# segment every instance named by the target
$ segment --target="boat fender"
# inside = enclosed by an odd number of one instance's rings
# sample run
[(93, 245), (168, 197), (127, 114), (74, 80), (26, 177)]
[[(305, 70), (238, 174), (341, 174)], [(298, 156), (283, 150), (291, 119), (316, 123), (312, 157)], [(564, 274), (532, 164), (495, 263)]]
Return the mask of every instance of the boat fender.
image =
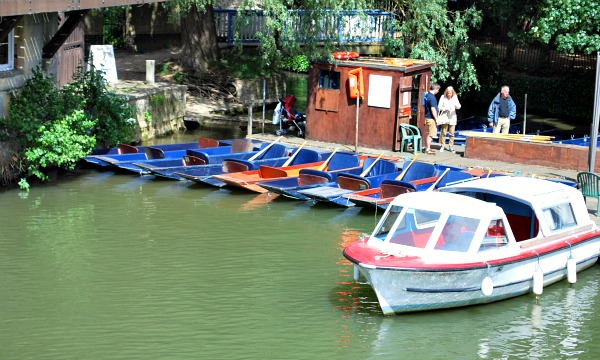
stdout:
[(488, 276), (486, 276), (483, 280), (481, 286), (481, 290), (484, 296), (490, 296), (493, 292), (494, 286), (493, 288), (493, 283), (492, 279)]
[(543, 273), (542, 269), (538, 265), (533, 275), (533, 291), (537, 298), (543, 293)]
[(360, 272), (358, 268), (358, 266), (354, 265), (354, 279), (357, 283), (359, 281), (360, 277)]
[(572, 284), (576, 283), (577, 279), (576, 260), (570, 255), (567, 261), (567, 275), (568, 281), (571, 285)]

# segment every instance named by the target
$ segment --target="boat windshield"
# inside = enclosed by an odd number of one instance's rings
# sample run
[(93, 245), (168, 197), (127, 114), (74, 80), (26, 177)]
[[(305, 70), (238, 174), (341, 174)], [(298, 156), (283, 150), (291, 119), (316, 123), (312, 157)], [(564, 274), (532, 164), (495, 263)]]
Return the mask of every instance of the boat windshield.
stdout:
[(436, 242), (435, 247), (436, 250), (443, 250), (463, 252), (467, 252), (469, 249), (474, 238), (475, 231), (481, 220), (462, 216), (451, 215), (445, 224)]
[(387, 240), (391, 243), (420, 248), (425, 248), (430, 237), (441, 216), (442, 213), (413, 208), (407, 208), (403, 216), (399, 218), (402, 208), (398, 207), (398, 209), (392, 209), (388, 212), (388, 216), (380, 222), (381, 225), (375, 236), (381, 240)]
[(378, 227), (375, 231), (374, 236), (383, 242), (389, 233), (401, 212), (403, 207), (395, 205), (391, 205), (381, 221), (379, 222)]
[(566, 203), (547, 208), (544, 208), (542, 211), (544, 219), (546, 223), (551, 231), (556, 231), (567, 228), (571, 227), (576, 226), (576, 222), (574, 213), (572, 207), (570, 203)]

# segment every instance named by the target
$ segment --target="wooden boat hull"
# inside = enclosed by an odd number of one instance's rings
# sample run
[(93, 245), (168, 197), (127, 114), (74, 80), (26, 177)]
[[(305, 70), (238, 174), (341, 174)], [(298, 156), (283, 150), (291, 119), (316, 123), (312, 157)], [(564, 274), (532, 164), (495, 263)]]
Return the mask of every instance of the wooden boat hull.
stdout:
[(328, 184), (324, 186), (298, 191), (303, 195), (315, 201), (321, 202), (344, 207), (352, 207), (356, 205), (356, 203), (352, 202), (347, 196), (356, 192), (379, 187), (382, 181), (388, 179), (393, 179), (399, 176), (401, 172), (394, 172), (386, 174), (361, 179), (353, 178), (349, 178), (341, 176), (337, 178), (337, 183)]
[[(353, 263), (360, 273), (374, 289), (384, 314), (388, 315), (409, 312), (440, 309), (487, 303), (505, 299), (532, 292), (533, 288), (533, 275), (538, 263), (543, 271), (544, 287), (567, 278), (567, 260), (570, 254), (575, 258), (578, 272), (594, 265), (599, 258), (600, 238), (598, 231), (591, 231), (583, 238), (574, 236), (561, 242), (559, 247), (552, 245), (523, 249), (521, 253), (507, 259), (488, 262), (489, 267), (484, 263), (463, 264), (459, 266), (436, 267), (417, 262), (409, 258), (403, 261), (393, 255), (378, 261), (365, 258), (365, 252), (357, 250), (362, 243), (355, 243), (344, 250), (344, 256)], [(489, 274), (493, 283), (493, 293), (486, 297), (482, 292), (482, 282)]]
[(224, 183), (228, 186), (235, 187), (259, 193), (265, 193), (269, 191), (258, 184), (264, 181), (278, 180), (289, 177), (298, 177), (300, 169), (317, 169), (324, 161), (319, 162), (301, 164), (285, 167), (275, 168), (280, 171), (281, 176), (273, 176), (265, 177), (264, 174), (261, 174), (261, 170), (254, 170), (235, 173), (230, 173), (214, 176), (215, 179)]

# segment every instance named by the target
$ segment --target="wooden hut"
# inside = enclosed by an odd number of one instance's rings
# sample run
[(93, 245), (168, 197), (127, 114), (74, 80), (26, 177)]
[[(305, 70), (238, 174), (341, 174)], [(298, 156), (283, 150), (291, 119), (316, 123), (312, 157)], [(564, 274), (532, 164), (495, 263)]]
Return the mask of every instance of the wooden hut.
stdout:
[(333, 64), (326, 59), (314, 60), (311, 64), (308, 81), (306, 138), (309, 139), (372, 148), (400, 150), (401, 139), (400, 124), (407, 123), (418, 126), (424, 131), (424, 108), (420, 106), (423, 92), (428, 92), (432, 63), (424, 60), (389, 58), (371, 58), (359, 57), (356, 53), (335, 53), (336, 60)]

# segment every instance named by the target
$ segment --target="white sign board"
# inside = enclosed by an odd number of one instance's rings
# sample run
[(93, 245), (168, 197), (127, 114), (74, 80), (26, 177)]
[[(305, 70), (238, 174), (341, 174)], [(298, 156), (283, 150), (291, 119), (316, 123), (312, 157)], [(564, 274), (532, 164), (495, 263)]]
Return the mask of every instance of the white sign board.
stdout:
[(369, 75), (369, 87), (367, 101), (368, 99), (368, 106), (384, 108), (390, 108), (392, 84), (392, 77), (388, 76), (374, 75)]
[[(96, 70), (104, 71), (104, 76), (107, 81), (111, 83), (114, 83), (118, 81), (116, 65), (114, 54), (113, 47), (112, 45), (90, 45), (90, 56), (94, 66)], [(90, 70), (90, 66), (88, 62), (88, 70)]]

